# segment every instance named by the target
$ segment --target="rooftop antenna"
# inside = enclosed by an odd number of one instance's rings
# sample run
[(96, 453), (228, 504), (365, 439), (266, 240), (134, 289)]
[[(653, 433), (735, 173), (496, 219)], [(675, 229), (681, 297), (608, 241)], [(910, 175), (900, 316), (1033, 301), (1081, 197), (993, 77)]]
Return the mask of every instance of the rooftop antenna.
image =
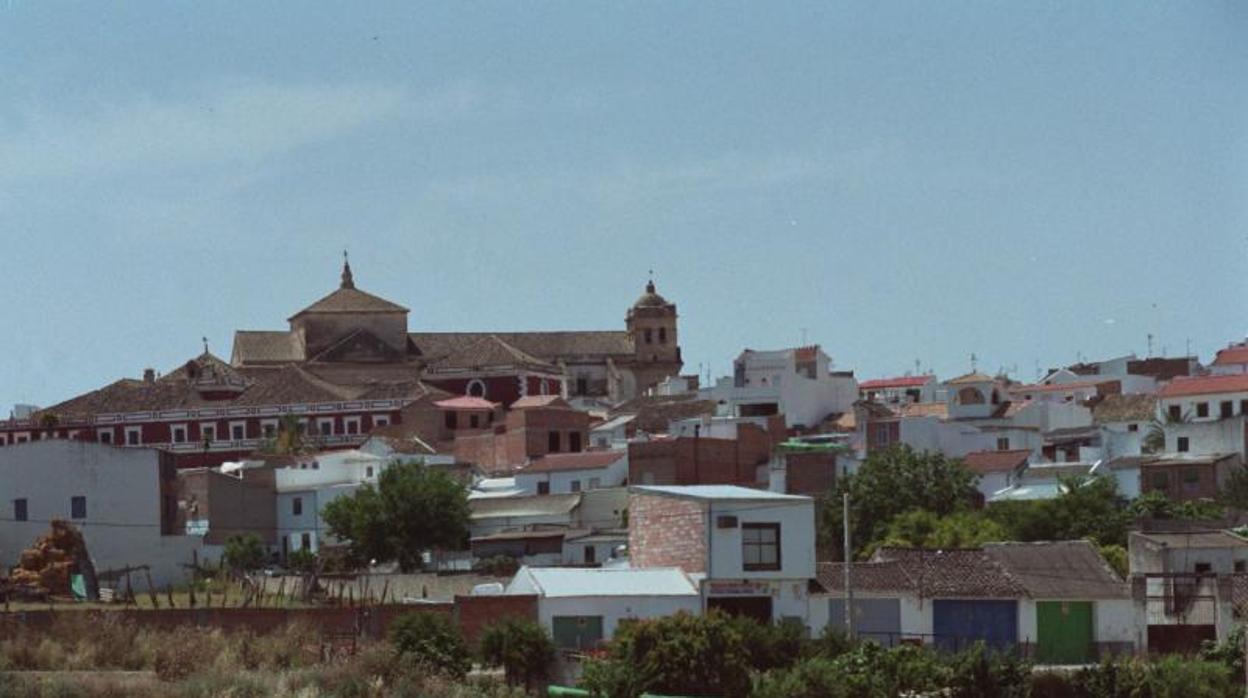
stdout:
[(1034, 358), (1034, 362), (1035, 376), (1037, 382), (1043, 377), (1042, 374), (1039, 360)]
[(914, 362), (915, 366), (915, 375), (922, 375), (921, 367), (921, 363), (920, 359), (916, 358)]
[(977, 363), (978, 359), (975, 353), (973, 351), (970, 356), (972, 374), (977, 371)]
[(1151, 333), (1147, 333), (1147, 353), (1146, 358), (1152, 358), (1153, 352), (1153, 347), (1154, 335)]
[(209, 353), (209, 347), (208, 340), (205, 335), (201, 339), (203, 346), (204, 352), (205, 354)]

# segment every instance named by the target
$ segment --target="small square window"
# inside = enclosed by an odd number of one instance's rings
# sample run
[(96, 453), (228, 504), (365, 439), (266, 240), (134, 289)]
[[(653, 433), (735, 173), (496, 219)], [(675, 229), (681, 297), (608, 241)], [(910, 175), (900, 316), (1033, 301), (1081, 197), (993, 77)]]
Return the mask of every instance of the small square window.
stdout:
[(575, 493), (581, 491), (581, 480), (572, 480), (570, 484), (570, 491)]
[(87, 504), (85, 496), (73, 496), (71, 499), (71, 519), (85, 519), (87, 516)]
[(201, 441), (206, 442), (211, 442), (216, 441), (216, 430), (215, 425), (201, 425), (200, 429), (201, 437)]
[(301, 541), (301, 550), (311, 551), (311, 534), (304, 531), (301, 535), (300, 543)]
[(1189, 437), (1178, 437), (1177, 440), (1176, 450), (1179, 452), (1189, 452)]
[(246, 438), (245, 431), (245, 423), (233, 423), (230, 425), (231, 439), (235, 441), (241, 441)]
[(748, 571), (777, 571), (781, 569), (780, 550), (780, 523), (744, 523), (741, 528), (742, 538), (742, 552), (743, 568)]
[(548, 434), (548, 452), (552, 453), (556, 453), (560, 452), (561, 444), (561, 439), (560, 432), (556, 431), (550, 431)]
[(1182, 415), (1181, 406), (1177, 405), (1170, 405), (1168, 408), (1168, 416), (1171, 421), (1181, 421)]
[(537, 485), (537, 493), (540, 495), (548, 495), (550, 492), (550, 482), (538, 482)]
[(1227, 400), (1220, 402), (1220, 418), (1229, 418), (1233, 416), (1233, 410), (1234, 406), (1232, 401)]
[(27, 521), (28, 519), (28, 506), (27, 499), (23, 498), (13, 500), (14, 508), (14, 520), (18, 522)]
[(373, 426), (378, 427), (385, 426), (389, 424), (388, 416), (384, 415), (378, 415), (373, 417)]
[(297, 516), (302, 515), (303, 508), (302, 503), (302, 497), (294, 497), (292, 500), (292, 515)]
[(134, 446), (141, 445), (142, 441), (142, 435), (141, 428), (137, 427), (130, 427), (125, 429), (126, 443), (127, 445)]
[(112, 444), (113, 440), (113, 434), (111, 430), (104, 431), (99, 431), (98, 436), (99, 443), (106, 444)]
[(1130, 423), (1127, 428), (1128, 432), (1139, 432), (1139, 423)]
[(1009, 450), (1010, 446), (1010, 441), (1008, 437), (999, 437), (997, 440), (997, 450), (1002, 451)]
[(1196, 416), (1200, 418), (1209, 417), (1209, 402), (1200, 402), (1196, 404)]
[(187, 440), (187, 431), (185, 426), (180, 425), (172, 426), (172, 439), (173, 443), (185, 443)]
[(371, 466), (367, 466), (366, 469), (366, 478), (372, 478), (374, 474), (374, 468)]

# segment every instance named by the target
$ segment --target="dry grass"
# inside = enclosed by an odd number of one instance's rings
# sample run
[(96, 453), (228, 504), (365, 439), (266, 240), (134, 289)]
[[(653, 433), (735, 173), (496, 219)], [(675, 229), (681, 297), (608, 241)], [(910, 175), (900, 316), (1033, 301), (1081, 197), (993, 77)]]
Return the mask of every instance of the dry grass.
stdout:
[(247, 632), (225, 633), (220, 630), (186, 627), (173, 630), (141, 629), (118, 618), (90, 618), (77, 614), (67, 614), (50, 629), (38, 631), (22, 629), (0, 640), (0, 696), (22, 698), (38, 696), (92, 697), (133, 696), (140, 698), (169, 696), (189, 698), (227, 696), (238, 698), (273, 696), (296, 698), (364, 698), (417, 695), (426, 698), (513, 698), (525, 694), (485, 679), (453, 682), (426, 668), (401, 659), (385, 642), (365, 645), (355, 656), (328, 663), (320, 663), (318, 635), (310, 628), (292, 624), (260, 637)]

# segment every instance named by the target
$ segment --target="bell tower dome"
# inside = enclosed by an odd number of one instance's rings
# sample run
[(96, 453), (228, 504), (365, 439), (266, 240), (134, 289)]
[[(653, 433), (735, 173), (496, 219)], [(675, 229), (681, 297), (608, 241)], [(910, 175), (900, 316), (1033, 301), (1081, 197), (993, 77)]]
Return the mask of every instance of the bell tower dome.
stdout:
[(655, 284), (652, 277), (646, 285), (643, 293), (626, 313), (626, 328), (634, 342), (635, 352), (634, 360), (641, 364), (676, 364), (676, 372), (681, 362), (678, 340), (676, 304), (669, 302), (657, 292)]

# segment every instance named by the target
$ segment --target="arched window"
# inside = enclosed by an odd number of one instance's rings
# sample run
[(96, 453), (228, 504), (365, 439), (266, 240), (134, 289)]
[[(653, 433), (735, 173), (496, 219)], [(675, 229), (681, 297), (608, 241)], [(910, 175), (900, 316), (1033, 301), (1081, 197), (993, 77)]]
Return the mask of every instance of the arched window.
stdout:
[(666, 327), (660, 327), (658, 330), (658, 340), (660, 344), (667, 344), (667, 334)]
[(466, 390), (466, 394), (470, 396), (484, 398), (486, 394), (486, 387), (483, 381), (479, 379), (474, 379), (468, 383)]
[(959, 390), (957, 394), (957, 403), (963, 405), (971, 405), (984, 404), (985, 400), (983, 394), (977, 389), (973, 387), (966, 387)]

